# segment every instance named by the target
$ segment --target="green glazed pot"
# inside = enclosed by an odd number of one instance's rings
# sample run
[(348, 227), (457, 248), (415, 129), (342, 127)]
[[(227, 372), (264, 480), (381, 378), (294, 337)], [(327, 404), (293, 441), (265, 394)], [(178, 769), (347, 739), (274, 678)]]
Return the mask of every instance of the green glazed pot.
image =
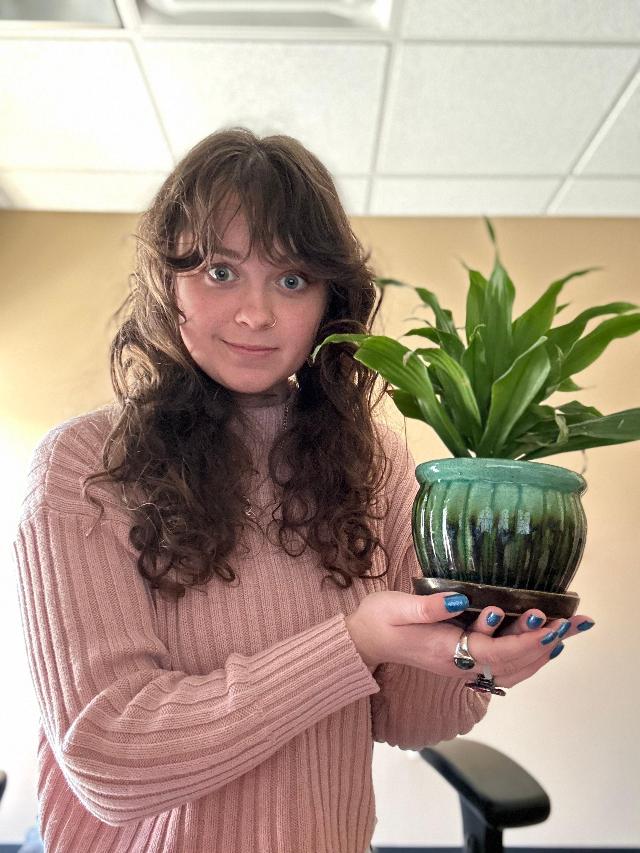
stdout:
[(413, 540), (424, 576), (527, 590), (563, 593), (575, 574), (583, 553), (586, 537), (586, 520), (580, 497), (586, 489), (586, 482), (579, 474), (560, 467), (536, 462), (486, 458), (450, 458), (421, 463), (415, 470), (420, 489), (413, 504)]

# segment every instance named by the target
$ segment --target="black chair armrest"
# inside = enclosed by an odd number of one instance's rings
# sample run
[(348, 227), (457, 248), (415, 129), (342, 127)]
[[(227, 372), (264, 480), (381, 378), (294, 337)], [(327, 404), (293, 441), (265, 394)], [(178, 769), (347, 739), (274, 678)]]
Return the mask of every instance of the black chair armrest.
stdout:
[(420, 756), (439, 772), (458, 792), (462, 802), (477, 814), (485, 824), (496, 829), (531, 825), (546, 820), (550, 813), (550, 800), (545, 791), (531, 775), (519, 765), (498, 750), (473, 740), (456, 739), (420, 750)]

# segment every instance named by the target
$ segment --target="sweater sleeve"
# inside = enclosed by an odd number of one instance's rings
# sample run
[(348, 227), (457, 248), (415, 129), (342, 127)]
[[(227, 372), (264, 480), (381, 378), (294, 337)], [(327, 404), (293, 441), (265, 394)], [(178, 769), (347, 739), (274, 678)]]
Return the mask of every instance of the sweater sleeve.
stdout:
[(153, 599), (135, 564), (136, 553), (128, 542), (128, 516), (117, 517), (113, 497), (102, 520), (76, 497), (77, 473), (87, 466), (81, 457), (82, 441), (62, 433), (36, 452), (32, 482), (14, 544), (18, 575), (18, 589), (28, 657), (46, 736), (71, 789), (90, 812), (107, 824), (122, 825), (153, 816), (219, 789), (259, 765), (296, 735), (332, 713), (379, 690), (350, 637), (341, 613), (250, 656), (231, 653), (222, 668), (202, 676), (171, 670), (169, 652), (157, 634)]
[[(372, 712), (374, 740), (405, 749), (418, 749), (468, 732), (486, 714), (488, 697), (465, 688), (462, 681), (408, 666), (396, 664), (383, 664), (376, 669), (374, 674), (381, 691), (370, 698)], [(413, 594), (412, 578), (421, 576), (421, 570), (412, 541), (412, 505), (418, 489), (415, 473), (415, 463), (411, 452), (397, 434), (388, 429), (385, 441), (386, 453), (392, 465), (387, 490), (389, 497), (389, 512), (385, 521), (385, 544), (389, 553), (389, 589)]]

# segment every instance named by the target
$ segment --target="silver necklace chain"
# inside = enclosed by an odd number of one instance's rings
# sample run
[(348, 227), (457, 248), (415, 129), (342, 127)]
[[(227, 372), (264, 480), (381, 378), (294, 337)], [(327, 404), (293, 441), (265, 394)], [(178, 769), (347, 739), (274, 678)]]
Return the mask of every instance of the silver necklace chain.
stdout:
[[(257, 517), (251, 502), (246, 496), (243, 498), (244, 508), (244, 513), (247, 517), (257, 521)], [(290, 399), (287, 399), (284, 409), (283, 418), (281, 426), (281, 431), (286, 430), (287, 426), (290, 403)]]

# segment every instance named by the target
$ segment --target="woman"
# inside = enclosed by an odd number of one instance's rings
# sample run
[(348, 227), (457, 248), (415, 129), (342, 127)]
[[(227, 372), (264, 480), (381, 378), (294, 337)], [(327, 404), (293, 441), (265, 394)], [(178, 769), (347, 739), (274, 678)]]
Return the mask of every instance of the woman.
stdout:
[(585, 617), (547, 624), (541, 611), (528, 611), (503, 637), (492, 637), (504, 614), (497, 608), (482, 610), (469, 633), (467, 652), (452, 617), (470, 605), (464, 595), (413, 596), (410, 578), (420, 574), (411, 539), (410, 509), (415, 494), (414, 461), (398, 436), (372, 418), (380, 397), (374, 375), (339, 346), (325, 347), (313, 363), (311, 351), (328, 333), (368, 331), (376, 312), (374, 277), (324, 166), (299, 143), (286, 135), (260, 139), (242, 128), (215, 133), (193, 148), (164, 183), (140, 223), (136, 269), (124, 319), (111, 347), (114, 404), (64, 423), (46, 435), (35, 453), (16, 546), (26, 641), (42, 717), (39, 757), (40, 818), (46, 851), (162, 851), (166, 853), (364, 853), (376, 824), (370, 765), (374, 740), (413, 749), (466, 732), (484, 715), (489, 697), (464, 685), (488, 666), (500, 685), (509, 687), (530, 676), (562, 650), (560, 634), (575, 634)]

